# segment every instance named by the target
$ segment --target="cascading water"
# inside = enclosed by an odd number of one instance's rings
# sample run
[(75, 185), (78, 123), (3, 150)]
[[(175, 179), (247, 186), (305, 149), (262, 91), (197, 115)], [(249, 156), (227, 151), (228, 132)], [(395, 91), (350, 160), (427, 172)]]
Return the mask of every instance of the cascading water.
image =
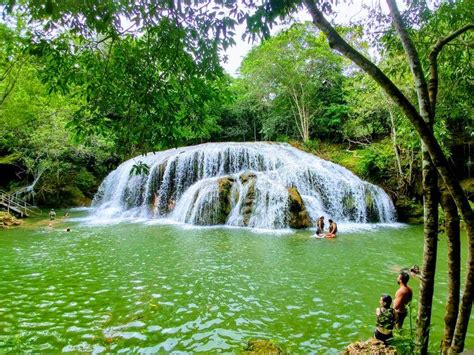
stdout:
[[(93, 201), (96, 213), (102, 217), (138, 217), (164, 219), (199, 225), (214, 225), (221, 224), (269, 229), (298, 228), (309, 227), (318, 216), (324, 215), (341, 222), (394, 222), (396, 213), (391, 199), (381, 188), (363, 181), (343, 167), (299, 150), (287, 144), (275, 143), (209, 143), (152, 153), (126, 161), (108, 175), (101, 185)], [(137, 175), (132, 174), (133, 166), (141, 161), (149, 166), (149, 172)]]

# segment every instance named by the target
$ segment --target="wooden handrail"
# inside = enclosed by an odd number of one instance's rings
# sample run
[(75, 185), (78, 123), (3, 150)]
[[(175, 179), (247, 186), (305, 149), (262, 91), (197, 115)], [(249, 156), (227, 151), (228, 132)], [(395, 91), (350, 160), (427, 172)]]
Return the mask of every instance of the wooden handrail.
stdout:
[(22, 214), (26, 216), (31, 215), (38, 215), (42, 213), (41, 209), (37, 207), (30, 204), (14, 195), (8, 193), (0, 189), (0, 202), (7, 207), (8, 211), (10, 209), (14, 210), (18, 213)]

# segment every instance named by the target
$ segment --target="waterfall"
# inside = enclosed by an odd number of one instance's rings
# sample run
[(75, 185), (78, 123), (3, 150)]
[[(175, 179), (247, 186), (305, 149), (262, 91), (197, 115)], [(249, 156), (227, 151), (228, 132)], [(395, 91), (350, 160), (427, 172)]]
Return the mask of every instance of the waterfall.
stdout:
[[(94, 198), (95, 213), (103, 217), (134, 217), (167, 219), (178, 222), (200, 225), (224, 225), (274, 229), (309, 227), (321, 214), (340, 222), (394, 222), (396, 213), (391, 199), (381, 188), (360, 179), (348, 170), (340, 166), (299, 150), (285, 143), (210, 143), (152, 153), (126, 161), (106, 177)], [(132, 173), (133, 166), (139, 162), (146, 164), (150, 170), (137, 175)]]

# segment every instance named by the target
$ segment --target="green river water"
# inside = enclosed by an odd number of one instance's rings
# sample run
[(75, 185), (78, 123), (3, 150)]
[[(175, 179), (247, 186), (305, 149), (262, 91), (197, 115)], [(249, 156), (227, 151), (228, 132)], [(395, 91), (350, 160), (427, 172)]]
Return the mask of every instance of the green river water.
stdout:
[[(421, 263), (422, 245), (422, 227), (416, 226), (344, 233), (344, 227), (336, 240), (312, 239), (310, 230), (287, 234), (261, 233), (243, 229), (211, 228), (195, 228), (172, 225), (152, 225), (145, 223), (124, 223), (94, 227), (78, 221), (66, 224), (74, 229), (66, 234), (63, 225), (49, 231), (45, 224), (0, 231), (0, 352), (32, 351), (45, 353), (66, 351), (81, 352), (239, 352), (251, 338), (270, 338), (292, 353), (336, 353), (353, 341), (366, 339), (372, 335), (375, 319), (374, 312), (382, 293), (394, 294), (396, 290), (396, 269)], [(435, 348), (441, 338), (446, 284), (446, 238), (441, 234), (432, 335)], [(473, 319), (466, 343), (468, 349), (474, 347)], [(410, 283), (417, 302), (419, 281), (411, 279)], [(409, 331), (410, 323), (407, 318), (405, 328)]]

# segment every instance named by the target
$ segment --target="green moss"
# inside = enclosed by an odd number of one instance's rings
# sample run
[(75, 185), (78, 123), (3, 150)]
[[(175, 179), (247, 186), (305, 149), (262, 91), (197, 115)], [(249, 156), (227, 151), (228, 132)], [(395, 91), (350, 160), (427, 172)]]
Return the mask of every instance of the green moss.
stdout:
[(248, 342), (246, 347), (242, 353), (245, 354), (264, 354), (269, 355), (284, 354), (288, 353), (281, 347), (270, 340), (266, 339), (253, 339)]
[(404, 196), (400, 196), (399, 198), (394, 201), (397, 212), (398, 218), (400, 221), (405, 222), (412, 224), (423, 224), (423, 208), (422, 204), (412, 200)]

